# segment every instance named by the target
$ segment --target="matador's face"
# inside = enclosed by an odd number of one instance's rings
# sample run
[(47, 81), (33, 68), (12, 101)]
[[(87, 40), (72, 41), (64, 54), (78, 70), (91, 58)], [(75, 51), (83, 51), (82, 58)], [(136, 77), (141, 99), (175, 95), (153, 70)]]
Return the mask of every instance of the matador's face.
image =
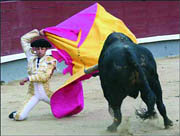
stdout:
[(37, 47), (33, 49), (35, 50), (38, 57), (41, 58), (46, 54), (47, 48), (43, 47)]

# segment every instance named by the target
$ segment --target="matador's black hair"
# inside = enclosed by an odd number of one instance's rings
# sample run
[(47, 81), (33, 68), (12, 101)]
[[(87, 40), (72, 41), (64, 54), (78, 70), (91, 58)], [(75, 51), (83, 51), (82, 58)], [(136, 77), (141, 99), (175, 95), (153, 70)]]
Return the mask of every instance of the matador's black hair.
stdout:
[(40, 39), (36, 40), (31, 43), (31, 47), (41, 47), (50, 48), (51, 46), (51, 45), (47, 40), (43, 39)]

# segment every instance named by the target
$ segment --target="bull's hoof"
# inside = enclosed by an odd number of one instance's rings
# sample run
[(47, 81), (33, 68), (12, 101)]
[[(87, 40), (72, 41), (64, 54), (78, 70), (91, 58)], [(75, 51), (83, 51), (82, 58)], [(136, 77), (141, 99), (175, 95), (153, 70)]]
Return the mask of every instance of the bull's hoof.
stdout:
[(112, 132), (116, 132), (117, 131), (117, 127), (116, 127), (113, 125), (109, 126), (107, 129), (107, 131)]
[(136, 110), (136, 115), (142, 119), (144, 120), (149, 119), (153, 119), (157, 118), (157, 113), (154, 111), (150, 113), (145, 109), (139, 109), (141, 110)]
[(169, 129), (172, 125), (173, 127), (173, 122), (169, 119), (165, 122), (164, 126), (165, 124), (165, 129)]

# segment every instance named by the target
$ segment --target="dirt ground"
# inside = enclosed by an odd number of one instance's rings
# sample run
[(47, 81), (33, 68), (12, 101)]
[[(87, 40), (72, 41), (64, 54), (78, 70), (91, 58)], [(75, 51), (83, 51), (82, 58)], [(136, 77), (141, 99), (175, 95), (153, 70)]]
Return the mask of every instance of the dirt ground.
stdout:
[[(122, 122), (118, 129), (117, 133), (111, 133), (106, 131), (107, 126), (108, 126), (112, 123), (112, 119), (107, 110), (107, 102), (104, 97), (100, 84), (99, 77), (92, 78), (88, 80), (83, 81), (84, 94), (84, 98), (85, 106), (82, 112), (74, 116), (57, 119), (51, 114), (50, 106), (45, 103), (41, 102), (30, 112), (27, 120), (23, 121), (15, 121), (8, 119), (8, 114), (13, 111), (17, 109), (21, 104), (26, 94), (28, 85), (22, 86), (19, 85), (19, 81), (15, 81), (1, 86), (1, 136), (10, 135), (16, 135), (20, 136), (31, 135), (36, 136), (43, 135), (92, 135), (131, 136), (179, 136), (179, 70), (179, 57), (172, 57), (174, 58), (156, 59), (157, 63), (159, 76), (163, 91), (163, 96), (167, 111), (168, 115), (175, 125), (171, 128), (166, 130), (164, 129), (163, 120), (158, 112), (158, 118), (153, 120), (147, 120), (143, 121), (135, 116), (135, 109), (146, 107), (140, 98), (135, 99), (128, 97), (125, 99), (122, 105)], [(51, 89), (55, 91), (70, 76), (68, 75), (64, 76), (60, 74), (55, 74), (51, 80)]]

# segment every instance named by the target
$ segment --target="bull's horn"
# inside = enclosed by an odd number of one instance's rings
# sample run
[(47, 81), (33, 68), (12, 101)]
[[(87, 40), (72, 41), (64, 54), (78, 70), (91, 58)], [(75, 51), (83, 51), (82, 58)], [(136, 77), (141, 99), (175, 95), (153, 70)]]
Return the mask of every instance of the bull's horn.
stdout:
[(97, 70), (98, 70), (98, 64), (95, 65), (89, 68), (84, 70), (85, 73), (88, 74), (89, 74)]

